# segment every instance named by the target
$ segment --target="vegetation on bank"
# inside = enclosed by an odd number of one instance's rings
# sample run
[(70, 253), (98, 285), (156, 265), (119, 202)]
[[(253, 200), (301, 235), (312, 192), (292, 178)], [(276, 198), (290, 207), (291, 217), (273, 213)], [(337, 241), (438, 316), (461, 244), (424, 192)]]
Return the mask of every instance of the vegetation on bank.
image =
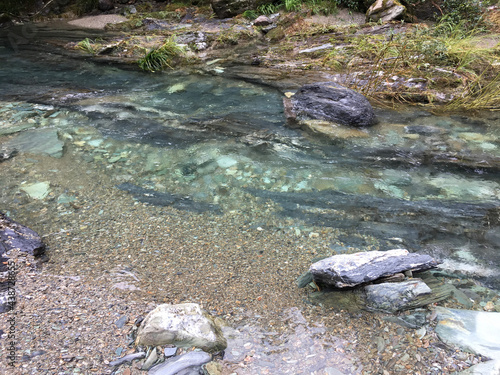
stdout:
[(161, 46), (153, 48), (147, 52), (144, 57), (138, 60), (138, 64), (141, 69), (146, 71), (153, 72), (161, 71), (167, 67), (172, 69), (172, 60), (182, 57), (184, 53), (184, 49), (175, 42), (175, 38), (173, 36), (164, 41), (164, 42)]
[[(500, 45), (497, 40), (500, 29), (500, 12), (486, 12), (486, 7), (499, 2), (495, 0), (436, 0), (439, 10), (434, 24), (396, 22), (386, 25), (377, 24), (343, 27), (306, 23), (303, 18), (316, 14), (332, 14), (340, 6), (346, 6), (352, 9), (364, 9), (366, 2), (359, 0), (282, 0), (264, 4), (233, 19), (233, 27), (207, 36), (207, 42), (212, 50), (262, 39), (267, 41), (266, 52), (259, 51), (263, 65), (273, 66), (279, 63), (298, 62), (294, 67), (301, 69), (327, 69), (343, 76), (345, 84), (374, 99), (392, 100), (433, 104), (446, 101), (446, 106), (440, 106), (450, 110), (469, 109), (500, 110)], [(136, 3), (137, 13), (128, 17), (129, 22), (116, 26), (133, 34), (110, 46), (116, 54), (127, 53), (129, 58), (135, 57), (141, 69), (153, 72), (172, 67), (178, 61), (186, 62), (189, 49), (180, 48), (172, 31), (163, 30), (145, 31), (143, 19), (150, 18), (178, 23), (189, 12), (193, 15), (202, 15), (206, 19), (213, 17), (206, 1), (194, 8), (189, 1), (185, 3), (157, 3), (155, 7), (146, 2)], [(245, 19), (253, 19), (262, 14), (269, 14), (277, 11), (281, 13), (277, 27), (267, 33), (248, 32), (238, 25), (249, 25)], [(78, 44), (77, 48), (94, 55), (110, 48), (109, 42), (84, 40)], [(329, 43), (334, 46), (310, 53), (297, 53), (301, 49), (322, 44)], [(411, 8), (421, 5), (426, 0), (405, 0), (404, 4)], [(369, 31), (378, 28), (383, 31), (378, 34)], [(435, 93), (448, 93), (445, 99)]]

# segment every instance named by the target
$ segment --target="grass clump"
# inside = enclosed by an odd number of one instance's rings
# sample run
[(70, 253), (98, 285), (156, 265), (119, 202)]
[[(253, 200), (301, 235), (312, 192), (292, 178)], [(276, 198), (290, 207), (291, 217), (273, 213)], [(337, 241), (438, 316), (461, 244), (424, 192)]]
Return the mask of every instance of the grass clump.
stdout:
[(94, 46), (94, 42), (88, 38), (86, 38), (78, 43), (77, 43), (76, 47), (81, 50), (85, 52), (90, 54), (95, 55), (97, 52)]
[(498, 74), (492, 79), (485, 82), (480, 77), (470, 82), (466, 87), (462, 95), (458, 96), (445, 106), (445, 109), (450, 111), (469, 110), (483, 110), (500, 111), (500, 73), (496, 73)]
[(281, 0), (280, 2), (266, 3), (259, 6), (255, 12), (259, 14), (263, 14), (268, 15), (277, 13), (283, 10), (287, 12), (296, 12), (328, 15), (337, 13), (337, 2), (333, 0)]
[(462, 28), (460, 32), (438, 35), (431, 29), (414, 27), (411, 31), (389, 35), (366, 35), (348, 38), (345, 46), (329, 52), (323, 59), (323, 64), (336, 71), (343, 72), (347, 78), (345, 84), (374, 99), (390, 98), (405, 101), (434, 101), (433, 90), (451, 92), (456, 99), (449, 109), (490, 109), (499, 107), (500, 68), (499, 64), (500, 52), (500, 45), (485, 47), (481, 44), (481, 35), (476, 31), (464, 32)]
[(181, 57), (184, 53), (184, 49), (175, 42), (174, 37), (170, 37), (160, 46), (152, 49), (146, 53), (144, 57), (138, 60), (138, 64), (141, 69), (147, 71), (151, 72), (155, 72), (160, 71), (168, 67), (172, 69), (172, 61), (176, 58)]

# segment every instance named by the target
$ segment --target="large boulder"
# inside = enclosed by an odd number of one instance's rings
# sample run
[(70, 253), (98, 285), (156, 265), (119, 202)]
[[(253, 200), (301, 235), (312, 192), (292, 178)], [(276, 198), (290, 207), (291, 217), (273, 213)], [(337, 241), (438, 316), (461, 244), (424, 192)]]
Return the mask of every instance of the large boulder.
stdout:
[(415, 271), (419, 271), (429, 269), (437, 266), (438, 262), (429, 255), (422, 254), (410, 253), (404, 249), (395, 249), (387, 251), (375, 251), (336, 255), (319, 261), (311, 265), (310, 271), (316, 284), (331, 286), (338, 288), (353, 287), (360, 284), (367, 283), (374, 280), (408, 270)]
[(406, 7), (402, 5), (399, 1), (395, 0), (377, 0), (370, 6), (366, 13), (366, 22), (379, 22), (377, 21), (385, 22), (403, 18), (406, 11)]
[(255, 9), (257, 1), (255, 0), (211, 0), (212, 8), (218, 18), (222, 19), (227, 18), (233, 17), (244, 12), (246, 10)]
[(362, 95), (352, 90), (342, 86), (334, 82), (323, 82), (304, 85), (291, 98), (290, 111), (286, 114), (290, 119), (303, 120), (315, 119), (318, 120), (325, 120), (337, 124), (358, 127), (364, 127), (376, 124), (376, 118), (372, 107), (366, 98)]
[(224, 350), (227, 344), (220, 327), (210, 315), (201, 309), (199, 305), (194, 303), (176, 304), (175, 305), (165, 304), (160, 305), (148, 314), (137, 331), (136, 345), (153, 346), (158, 346), (172, 344), (178, 347), (196, 347), (208, 352), (216, 352)]

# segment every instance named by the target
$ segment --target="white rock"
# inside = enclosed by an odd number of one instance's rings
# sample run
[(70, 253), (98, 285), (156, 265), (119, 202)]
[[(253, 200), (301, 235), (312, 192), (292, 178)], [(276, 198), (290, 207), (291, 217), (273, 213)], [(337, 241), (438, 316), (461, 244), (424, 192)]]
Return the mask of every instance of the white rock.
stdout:
[(30, 196), (30, 198), (39, 200), (43, 199), (47, 196), (50, 191), (50, 183), (47, 181), (43, 182), (42, 182), (26, 185), (20, 188), (20, 189), (26, 193)]
[(148, 314), (137, 331), (136, 345), (153, 346), (158, 346), (172, 344), (178, 347), (196, 347), (208, 352), (216, 352), (226, 349), (227, 343), (220, 328), (209, 314), (202, 310), (199, 304), (189, 303), (174, 305), (162, 304)]

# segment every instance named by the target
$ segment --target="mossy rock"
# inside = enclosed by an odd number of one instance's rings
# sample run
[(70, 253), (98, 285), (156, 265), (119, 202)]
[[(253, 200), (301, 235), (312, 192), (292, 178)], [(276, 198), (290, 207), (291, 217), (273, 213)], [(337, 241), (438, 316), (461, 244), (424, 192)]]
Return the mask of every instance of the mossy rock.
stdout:
[(281, 40), (286, 36), (284, 29), (282, 26), (279, 26), (269, 31), (266, 35), (269, 40), (273, 42)]

